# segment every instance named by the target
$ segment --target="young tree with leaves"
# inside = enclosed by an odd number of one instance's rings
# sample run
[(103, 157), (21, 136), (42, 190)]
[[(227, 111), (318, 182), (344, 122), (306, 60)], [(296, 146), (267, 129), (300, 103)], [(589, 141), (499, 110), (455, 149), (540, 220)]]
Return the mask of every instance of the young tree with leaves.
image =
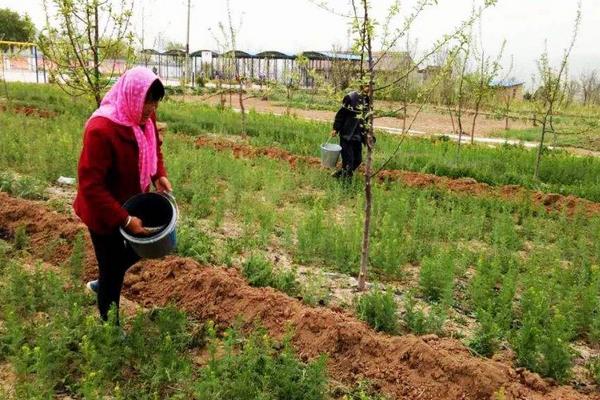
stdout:
[(286, 91), (286, 115), (290, 115), (295, 93), (301, 88), (303, 74), (309, 74), (308, 65), (308, 58), (301, 54), (296, 57), (296, 68), (291, 68), (286, 70), (283, 76), (283, 85)]
[[(245, 138), (247, 133), (246, 122), (246, 114), (244, 100), (244, 92), (245, 72), (240, 69), (239, 61), (236, 52), (238, 34), (241, 28), (241, 20), (237, 27), (233, 25), (233, 16), (231, 8), (230, 0), (227, 0), (226, 5), (227, 18), (226, 25), (221, 22), (218, 24), (221, 38), (214, 37), (219, 47), (227, 49), (227, 56), (225, 64), (229, 72), (229, 79), (232, 74), (237, 84), (237, 89), (239, 104), (241, 112), (241, 135)], [(229, 89), (230, 96), (230, 105), (231, 103), (231, 90)], [(218, 86), (222, 86), (221, 82)]]
[(368, 0), (360, 0), (360, 6), (355, 5), (357, 0), (352, 0), (352, 4), (355, 18), (354, 23), (354, 28), (358, 35), (358, 39), (356, 46), (360, 53), (361, 58), (360, 71), (360, 75), (361, 85), (366, 85), (367, 89), (368, 102), (361, 102), (360, 118), (365, 126), (367, 155), (365, 166), (365, 205), (360, 267), (358, 279), (358, 290), (364, 291), (366, 287), (369, 254), (370, 236), (370, 229), (372, 210), (372, 171), (374, 136), (374, 130), (373, 121), (375, 74), (373, 54), (373, 44), (374, 26), (369, 14), (370, 9)]
[(470, 95), (473, 105), (473, 116), (471, 130), (471, 144), (473, 144), (475, 134), (476, 122), (482, 107), (485, 103), (494, 93), (493, 82), (497, 77), (501, 69), (500, 63), (506, 42), (503, 43), (497, 57), (493, 60), (486, 56), (482, 40), (482, 35), (480, 31), (480, 44), (479, 53), (476, 49), (474, 52), (477, 65), (477, 72), (470, 77), (471, 86)]
[[(426, 60), (450, 42), (458, 37), (478, 19), (479, 15), (473, 15), (465, 21), (452, 33), (444, 36), (434, 44), (434, 46), (415, 62), (412, 67), (383, 83), (377, 84), (376, 79), (376, 67), (401, 41), (405, 39), (411, 27), (424, 10), (437, 4), (437, 0), (419, 0), (417, 4), (405, 18), (398, 29), (391, 29), (392, 20), (400, 14), (400, 2), (395, 0), (388, 12), (388, 17), (383, 29), (382, 48), (375, 58), (373, 47), (376, 23), (371, 16), (371, 9), (369, 0), (351, 0), (353, 15), (341, 15), (352, 20), (352, 26), (355, 37), (354, 53), (360, 56), (359, 85), (366, 91), (369, 101), (363, 102), (358, 117), (365, 129), (365, 142), (367, 150), (365, 166), (365, 198), (364, 217), (359, 276), (358, 283), (358, 290), (365, 291), (369, 260), (371, 217), (373, 203), (372, 186), (372, 180), (398, 151), (399, 146), (378, 171), (373, 174), (374, 128), (373, 121), (376, 116), (375, 93), (381, 93), (403, 82), (406, 77), (415, 71), (422, 62)], [(426, 101), (432, 95), (430, 90), (427, 95), (420, 98), (421, 105), (413, 117), (413, 121), (422, 109)], [(496, 3), (492, 0), (485, 0), (485, 8)], [(319, 2), (319, 6), (339, 15), (324, 4)], [(403, 133), (403, 139), (410, 128), (409, 125)], [(451, 59), (456, 60), (456, 53)]]
[(120, 0), (116, 2), (108, 0), (43, 0), (46, 17), (46, 26), (38, 42), (40, 48), (53, 66), (49, 73), (63, 90), (74, 97), (84, 95), (93, 97), (99, 107), (104, 91), (116, 75), (114, 62), (106, 77), (102, 75), (101, 66), (112, 57), (125, 42), (128, 49), (128, 62), (132, 61), (133, 55), (131, 51), (134, 38), (129, 28), (133, 5), (132, 0)]
[(582, 100), (584, 106), (600, 103), (600, 80), (597, 70), (591, 70), (582, 72), (579, 79), (582, 95), (583, 96)]
[(541, 123), (541, 132), (535, 164), (534, 175), (534, 179), (539, 179), (540, 167), (544, 149), (544, 143), (547, 133), (555, 131), (553, 124), (553, 118), (556, 110), (563, 99), (563, 82), (567, 69), (569, 59), (576, 42), (580, 25), (582, 13), (581, 0), (578, 5), (572, 36), (569, 45), (565, 50), (558, 69), (553, 68), (550, 63), (547, 51), (546, 49), (538, 62), (538, 66), (541, 82), (541, 86), (539, 90), (541, 108), (536, 114), (541, 115), (541, 120), (537, 122)]
[[(505, 130), (509, 130), (509, 124), (511, 115), (511, 111), (512, 105), (516, 97), (512, 91), (503, 90), (500, 96), (497, 97), (497, 99), (501, 104), (501, 109), (498, 111), (502, 113), (505, 120)], [(501, 79), (501, 82), (515, 82), (515, 79), (511, 76), (513, 69), (514, 61), (512, 55), (511, 57), (509, 67), (507, 68), (505, 73)]]
[(462, 144), (462, 138), (465, 133), (463, 126), (463, 114), (465, 106), (466, 88), (467, 72), (472, 42), (472, 35), (470, 31), (468, 34), (463, 37), (461, 49), (462, 57), (459, 58), (460, 62), (459, 73), (457, 86), (456, 105), (456, 115), (458, 130), (457, 159), (459, 158)]

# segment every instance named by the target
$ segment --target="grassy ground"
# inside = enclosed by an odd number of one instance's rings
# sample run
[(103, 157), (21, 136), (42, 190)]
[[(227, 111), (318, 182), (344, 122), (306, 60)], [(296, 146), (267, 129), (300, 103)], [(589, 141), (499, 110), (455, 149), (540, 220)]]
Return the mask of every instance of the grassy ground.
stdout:
[[(459, 332), (475, 352), (490, 357), (506, 344), (514, 349), (518, 364), (563, 381), (568, 380), (575, 355), (571, 342), (584, 343), (591, 348), (600, 345), (600, 216), (550, 214), (525, 199), (506, 200), (458, 195), (437, 189), (415, 190), (394, 183), (374, 186), (375, 202), (372, 239), (371, 277), (390, 287), (357, 303), (358, 315), (385, 331), (447, 334), (448, 324), (467, 325), (468, 320), (476, 320), (476, 330)], [(179, 252), (205, 262), (241, 268), (252, 284), (272, 286), (307, 299), (316, 289), (299, 285), (289, 271), (297, 267), (334, 271), (357, 276), (360, 241), (362, 200), (360, 180), (346, 188), (331, 180), (325, 172), (300, 164), (293, 170), (287, 163), (264, 158), (240, 159), (227, 152), (194, 148), (192, 136), (208, 131), (233, 136), (240, 115), (208, 108), (166, 102), (159, 112), (174, 132), (166, 135), (164, 149), (170, 174), (185, 216), (179, 233)], [(61, 114), (51, 120), (10, 113), (0, 114), (3, 131), (0, 142), (7, 151), (0, 153), (0, 165), (39, 181), (4, 178), (4, 187), (16, 193), (36, 193), (34, 182), (53, 182), (59, 175), (74, 176), (85, 115), (82, 108), (63, 105), (57, 100), (52, 107)], [(321, 134), (322, 125), (284, 118), (250, 115), (250, 143), (261, 146), (277, 144), (300, 154), (311, 154)], [(559, 153), (546, 157), (547, 179), (580, 179), (592, 185), (591, 176), (599, 164), (593, 159), (579, 159)], [(461, 158), (470, 155), (474, 164), (481, 158), (481, 171), (495, 156), (499, 165), (518, 165), (529, 153), (522, 149), (502, 149), (465, 148)], [(405, 149), (420, 149), (423, 162), (435, 164), (441, 148), (454, 155), (453, 144), (410, 141)], [(292, 263), (282, 271), (273, 260), (272, 254), (290, 255)], [(34, 90), (23, 89), (21, 101), (33, 101)], [(395, 139), (381, 137), (382, 149), (389, 149)], [(397, 320), (395, 302), (400, 306), (401, 321)], [(38, 102), (51, 101), (36, 94)], [(527, 181), (522, 173), (514, 179)], [(588, 195), (599, 187), (590, 186)]]
[[(556, 151), (546, 152), (541, 165), (540, 180), (532, 179), (536, 152), (516, 146), (505, 146), (498, 148), (490, 148), (486, 146), (463, 146), (459, 153), (456, 143), (442, 140), (414, 139), (410, 138), (403, 142), (397, 155), (387, 164), (386, 168), (417, 171), (452, 177), (472, 177), (479, 181), (494, 185), (517, 184), (536, 189), (575, 195), (593, 200), (600, 200), (600, 160), (573, 156), (565, 152)], [(317, 155), (320, 144), (325, 141), (330, 130), (329, 124), (291, 118), (250, 113), (248, 117), (248, 133), (253, 144), (264, 146), (278, 146), (300, 155)], [(210, 107), (176, 103), (166, 103), (159, 112), (162, 119), (170, 124), (172, 131), (195, 135), (207, 132), (230, 134), (240, 134), (239, 115), (228, 111), (224, 113)], [(379, 133), (374, 166), (381, 166), (394, 152), (398, 145), (398, 137)]]
[(27, 238), (21, 234), (11, 243), (0, 240), (0, 368), (4, 379), (0, 386), (0, 396), (4, 399), (52, 399), (56, 398), (117, 399), (289, 399), (381, 399), (376, 395), (371, 395), (367, 385), (361, 384), (355, 388), (334, 387), (328, 380), (325, 356), (305, 364), (297, 358), (287, 337), (281, 342), (273, 341), (260, 326), (246, 336), (233, 327), (219, 333), (210, 321), (200, 323), (171, 307), (141, 311), (122, 319), (123, 331), (115, 325), (102, 323), (95, 316), (93, 296), (83, 292), (80, 277), (83, 257), (80, 246), (65, 266), (42, 265), (28, 254)]
[[(452, 177), (469, 177), (493, 185), (516, 184), (544, 191), (575, 195), (600, 202), (600, 160), (587, 157), (577, 157), (561, 151), (546, 151), (541, 165), (540, 180), (532, 179), (536, 152), (515, 146), (506, 146), (498, 148), (490, 148), (486, 146), (463, 146), (459, 153), (456, 143), (440, 140), (408, 139), (403, 142), (397, 155), (387, 164), (387, 168), (417, 171)], [(329, 124), (301, 120), (292, 118), (251, 113), (248, 117), (248, 133), (253, 144), (264, 146), (278, 146), (301, 155), (318, 155), (320, 144), (327, 139), (330, 128)], [(172, 131), (195, 135), (208, 132), (237, 135), (240, 131), (240, 120), (237, 113), (230, 111), (222, 112), (212, 107), (166, 101), (159, 110), (159, 119), (168, 122)], [(51, 88), (20, 84), (11, 85), (10, 94), (21, 102), (59, 111), (68, 111), (68, 115), (63, 115), (60, 120), (48, 122), (48, 132), (62, 128), (63, 119), (73, 119), (69, 124), (79, 123), (80, 130), (92, 107), (84, 102), (70, 102), (55, 88)], [(399, 138), (381, 133), (378, 137), (378, 142), (375, 154), (375, 167), (380, 166), (395, 152)], [(12, 135), (17, 136), (24, 129), (29, 129), (28, 125), (5, 116), (2, 123)], [(16, 136), (12, 141), (17, 145), (22, 145)]]

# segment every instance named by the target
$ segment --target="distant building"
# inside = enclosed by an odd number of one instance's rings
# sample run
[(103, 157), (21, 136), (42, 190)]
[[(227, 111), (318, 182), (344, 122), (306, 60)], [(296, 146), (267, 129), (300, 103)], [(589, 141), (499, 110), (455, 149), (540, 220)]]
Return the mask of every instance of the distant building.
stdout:
[(519, 81), (512, 79), (505, 80), (500, 80), (492, 82), (492, 86), (496, 91), (496, 96), (499, 101), (503, 101), (505, 99), (510, 98), (514, 100), (523, 100), (524, 96), (524, 82)]
[(442, 71), (442, 66), (430, 65), (422, 69), (419, 69), (418, 72), (421, 78), (421, 82), (423, 83), (427, 83), (431, 81), (433, 79)]
[(415, 67), (414, 61), (408, 52), (399, 52), (389, 51), (384, 54), (381, 52), (373, 52), (373, 60), (378, 63), (375, 66), (375, 70), (378, 71), (389, 72), (407, 70)]

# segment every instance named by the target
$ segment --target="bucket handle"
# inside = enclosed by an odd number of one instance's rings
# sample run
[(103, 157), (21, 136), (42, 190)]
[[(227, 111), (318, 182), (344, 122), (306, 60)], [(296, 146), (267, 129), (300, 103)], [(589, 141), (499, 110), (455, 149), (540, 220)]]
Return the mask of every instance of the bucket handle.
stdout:
[(331, 135), (327, 135), (327, 141), (326, 139), (325, 144), (329, 144), (331, 140), (333, 137)]

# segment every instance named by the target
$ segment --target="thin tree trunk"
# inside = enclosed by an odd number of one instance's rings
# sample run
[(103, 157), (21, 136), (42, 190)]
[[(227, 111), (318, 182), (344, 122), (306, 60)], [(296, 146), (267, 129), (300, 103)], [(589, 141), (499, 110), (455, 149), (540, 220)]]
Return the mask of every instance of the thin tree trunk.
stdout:
[(406, 130), (406, 126), (407, 114), (408, 114), (407, 110), (408, 106), (408, 102), (406, 101), (404, 101), (403, 108), (404, 106), (403, 115), (403, 119), (402, 132), (403, 134), (407, 133)]
[(546, 131), (547, 121), (547, 117), (544, 117), (544, 119), (542, 125), (542, 130), (541, 137), (538, 149), (535, 167), (534, 174), (534, 179), (539, 179), (539, 173), (542, 155), (544, 142)]
[(99, 52), (99, 19), (98, 4), (94, 4), (94, 42), (93, 46), (94, 64), (94, 76), (95, 80), (94, 85), (94, 94), (97, 105), (99, 107), (101, 102), (100, 83), (100, 77)]
[(218, 80), (218, 87), (220, 98), (220, 102), (221, 110), (223, 110), (225, 109), (226, 99), (225, 94), (223, 90), (223, 85), (222, 80), (220, 77)]
[(245, 108), (243, 100), (243, 85), (242, 80), (243, 79), (239, 78), (239, 102), (241, 111), (242, 133), (242, 137), (246, 139), (246, 119)]
[(475, 108), (475, 112), (473, 117), (471, 133), (471, 144), (474, 144), (474, 134), (476, 125), (476, 121), (478, 117), (480, 105), (478, 101)]
[[(368, 4), (367, 0), (363, 0), (364, 13), (363, 40), (366, 39), (366, 47), (368, 52), (369, 80), (369, 87), (368, 92), (369, 100), (366, 117), (367, 131), (367, 158), (365, 168), (365, 208), (360, 270), (358, 280), (358, 291), (364, 291), (366, 287), (366, 282), (368, 269), (370, 238), (370, 230), (372, 207), (372, 190), (371, 181), (373, 150), (373, 121), (372, 114), (374, 99), (373, 100), (374, 82), (374, 73), (372, 53), (372, 42), (371, 31), (369, 24)], [(363, 117), (366, 116), (363, 109)]]
[(557, 146), (557, 141), (558, 137), (557, 136), (557, 132), (553, 124), (553, 115), (551, 115), (550, 114), (549, 121), (550, 128), (553, 134), (553, 145)]
[(454, 118), (452, 111), (449, 104), (448, 103), (447, 107), (451, 121), (452, 127), (452, 133), (455, 134), (456, 132), (456, 130)]
[[(460, 153), (462, 142), (462, 136), (463, 132), (462, 119), (462, 111), (461, 100), (459, 100), (458, 108), (457, 113), (458, 133), (459, 136), (457, 150), (457, 162), (460, 155)], [(461, 82), (461, 86), (462, 88), (462, 84)]]
[(462, 143), (462, 136), (464, 131), (462, 122), (463, 102), (463, 95), (465, 74), (467, 66), (467, 62), (470, 51), (469, 47), (465, 53), (465, 57), (461, 72), (461, 75), (459, 87), (458, 108), (457, 116), (459, 132), (459, 137), (457, 149), (457, 162), (459, 157)]

